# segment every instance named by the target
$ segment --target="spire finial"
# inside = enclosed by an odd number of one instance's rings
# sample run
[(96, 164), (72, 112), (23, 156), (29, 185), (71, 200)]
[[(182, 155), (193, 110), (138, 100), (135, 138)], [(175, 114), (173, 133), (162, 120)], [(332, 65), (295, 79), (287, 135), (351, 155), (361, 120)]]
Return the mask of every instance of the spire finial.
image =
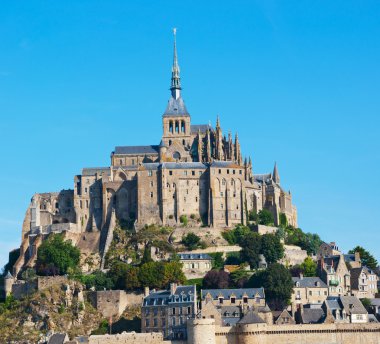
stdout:
[(171, 89), (170, 87), (171, 93), (173, 98), (176, 99), (180, 98), (180, 92), (181, 88), (180, 79), (180, 70), (178, 62), (177, 52), (176, 41), (176, 33), (177, 29), (173, 28), (174, 43), (173, 62), (172, 70), (171, 85)]
[(277, 166), (277, 163), (275, 162), (273, 173), (273, 181), (278, 184), (280, 184), (280, 179)]
[(219, 115), (217, 115), (216, 128), (219, 128), (220, 126), (220, 120)]

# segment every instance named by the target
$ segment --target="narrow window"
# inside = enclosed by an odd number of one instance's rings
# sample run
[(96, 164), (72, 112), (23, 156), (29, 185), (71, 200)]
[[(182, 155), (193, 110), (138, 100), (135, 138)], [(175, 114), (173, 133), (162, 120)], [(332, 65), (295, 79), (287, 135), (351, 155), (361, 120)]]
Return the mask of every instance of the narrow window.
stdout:
[(221, 169), (219, 169), (219, 174), (221, 174)]
[(153, 198), (154, 194), (153, 196), (153, 192), (150, 192), (150, 197)]
[(231, 304), (235, 304), (235, 300), (236, 301), (235, 297), (231, 297)]
[(195, 176), (195, 171), (192, 171), (192, 176)]
[(119, 165), (122, 165), (122, 160), (120, 158), (119, 163)]
[(248, 303), (248, 297), (243, 297), (243, 303)]
[(136, 160), (132, 159), (132, 165), (135, 165), (135, 161)]
[(173, 174), (172, 171), (169, 171), (169, 175), (172, 175)]
[(148, 176), (152, 176), (152, 170), (149, 170), (148, 172)]

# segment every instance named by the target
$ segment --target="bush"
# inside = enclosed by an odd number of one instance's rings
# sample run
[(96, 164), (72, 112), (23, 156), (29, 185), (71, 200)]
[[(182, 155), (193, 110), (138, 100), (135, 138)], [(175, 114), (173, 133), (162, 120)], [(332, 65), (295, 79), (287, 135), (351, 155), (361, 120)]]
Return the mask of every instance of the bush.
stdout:
[(259, 211), (258, 216), (258, 223), (261, 225), (273, 225), (274, 223), (274, 219), (273, 215), (270, 211), (266, 209), (263, 209)]
[(182, 242), (189, 250), (193, 250), (197, 248), (200, 244), (200, 237), (195, 234), (191, 232), (190, 232), (182, 238)]
[(171, 213), (169, 216), (169, 219), (173, 219), (174, 217)]
[(224, 264), (223, 253), (221, 252), (217, 252), (215, 253), (209, 253), (209, 254), (212, 259), (212, 268), (215, 269), (219, 269), (223, 268)]
[(180, 222), (185, 226), (187, 226), (188, 222), (188, 219), (186, 215), (181, 215), (180, 218)]
[(80, 259), (80, 250), (76, 247), (72, 245), (71, 241), (64, 241), (62, 234), (52, 234), (44, 241), (42, 243), (37, 252), (37, 271), (43, 275), (47, 275), (66, 274), (69, 268), (75, 268), (79, 265)]
[(222, 234), (223, 238), (231, 245), (238, 245), (244, 238), (247, 234), (251, 233), (251, 231), (248, 227), (241, 225), (237, 225), (234, 229), (226, 231), (225, 230)]
[(258, 217), (256, 211), (254, 210), (250, 210), (248, 214), (248, 217), (249, 221), (257, 221)]
[(241, 260), (240, 256), (240, 252), (229, 252), (228, 254), (227, 252), (225, 263), (227, 265), (240, 265), (242, 261)]
[(190, 217), (192, 220), (195, 220), (196, 216), (195, 214), (191, 214)]

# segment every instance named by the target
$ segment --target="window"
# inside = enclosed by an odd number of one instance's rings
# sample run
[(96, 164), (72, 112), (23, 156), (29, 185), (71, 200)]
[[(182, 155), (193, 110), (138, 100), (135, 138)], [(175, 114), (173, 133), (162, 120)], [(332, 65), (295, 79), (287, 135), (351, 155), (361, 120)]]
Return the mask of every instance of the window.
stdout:
[(183, 171), (183, 173), (186, 177), (187, 175), (187, 171), (185, 171), (187, 170)]
[(173, 145), (172, 144), (172, 140), (169, 140), (169, 146)]
[(136, 160), (132, 159), (132, 165), (135, 165), (135, 161)]
[(233, 174), (235, 174), (235, 170), (233, 170)]
[(195, 171), (192, 171), (192, 176), (195, 176)]
[(153, 198), (154, 197), (153, 192), (150, 192), (150, 197)]
[(187, 307), (187, 314), (191, 314), (191, 307), (189, 307), (191, 306)]
[(152, 170), (149, 170), (148, 172), (148, 176), (152, 176)]
[(85, 193), (89, 192), (88, 191), (87, 187), (86, 189), (85, 187)]
[(153, 327), (157, 327), (158, 323), (156, 317), (153, 321)]
[(312, 291), (309, 291), (309, 296), (312, 296)]
[(176, 308), (172, 308), (172, 315), (175, 315), (176, 314), (176, 310), (175, 312)]
[(243, 303), (248, 303), (248, 297), (243, 297)]
[(223, 299), (224, 301), (223, 297), (219, 297), (219, 303), (222, 304), (223, 304)]
[(184, 147), (186, 145), (186, 141), (183, 139), (182, 143)]
[(86, 207), (88, 210), (89, 207), (89, 203), (87, 199), (86, 201)]
[(149, 327), (150, 325), (149, 319), (146, 319), (145, 323), (146, 327)]
[(80, 199), (80, 207), (82, 210), (82, 201)]
[(169, 171), (169, 175), (172, 175), (173, 174), (172, 171)]
[(120, 158), (119, 163), (119, 165), (122, 165), (122, 160)]
[(231, 303), (231, 304), (235, 304), (236, 298), (235, 297), (231, 297), (231, 301), (230, 299)]
[(221, 174), (221, 169), (219, 169), (219, 174)]
[(153, 187), (154, 184), (152, 180), (150, 183), (151, 188), (152, 187)]
[(242, 170), (239, 170), (239, 174), (242, 175)]
[(198, 197), (195, 197), (195, 201), (198, 202)]
[(220, 192), (220, 196), (223, 197), (223, 192)]
[(223, 202), (221, 205), (221, 209), (223, 209)]
[(222, 185), (225, 186), (226, 184), (226, 180), (224, 178), (222, 181)]
[(227, 169), (227, 174), (229, 174), (229, 169)]

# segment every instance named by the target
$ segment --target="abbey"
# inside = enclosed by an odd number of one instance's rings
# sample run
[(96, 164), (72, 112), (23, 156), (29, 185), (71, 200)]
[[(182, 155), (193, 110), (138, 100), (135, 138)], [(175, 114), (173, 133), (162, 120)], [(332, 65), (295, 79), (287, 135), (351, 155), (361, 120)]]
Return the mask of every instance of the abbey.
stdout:
[(158, 144), (142, 146), (118, 146), (111, 154), (110, 167), (84, 168), (81, 175), (74, 176), (74, 190), (66, 190), (56, 193), (44, 193), (34, 195), (23, 224), (23, 246), (21, 250), (21, 257), (25, 252), (23, 264), (33, 256), (36, 237), (54, 231), (69, 231), (74, 233), (99, 232), (100, 247), (104, 247), (112, 238), (112, 228), (118, 219), (133, 222), (136, 228), (148, 224), (156, 224), (175, 227), (179, 225), (181, 216), (185, 216), (199, 219), (199, 225), (222, 229), (229, 228), (241, 223), (246, 223), (248, 214), (252, 210), (258, 212), (264, 208), (272, 212), (277, 226), (281, 212), (285, 215), (290, 225), (297, 226), (297, 212), (290, 193), (283, 190), (280, 184), (280, 179), (276, 164), (272, 173), (262, 174), (253, 174), (251, 158), (243, 160), (238, 135), (233, 138), (230, 132), (225, 137), (218, 117), (214, 128), (209, 124), (192, 124), (190, 115), (182, 98), (180, 72), (177, 56), (176, 42), (174, 38), (174, 54), (171, 77), (171, 95), (162, 117), (162, 138)]

